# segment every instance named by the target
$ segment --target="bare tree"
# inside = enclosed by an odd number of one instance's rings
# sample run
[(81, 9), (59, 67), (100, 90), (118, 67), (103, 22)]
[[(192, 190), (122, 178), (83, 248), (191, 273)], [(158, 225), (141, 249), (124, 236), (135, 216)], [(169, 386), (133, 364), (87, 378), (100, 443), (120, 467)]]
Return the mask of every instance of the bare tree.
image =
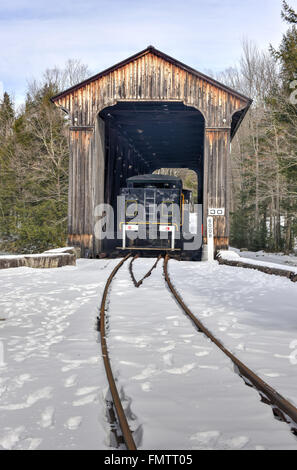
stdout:
[(88, 66), (82, 62), (78, 59), (68, 59), (65, 64), (63, 68), (56, 66), (48, 69), (44, 72), (43, 77), (41, 83), (46, 83), (54, 87), (59, 91), (69, 88), (79, 83), (91, 75)]
[(243, 51), (238, 67), (228, 69), (219, 76), (221, 81), (249, 96), (253, 99), (253, 103), (246, 117), (233, 142), (232, 149), (232, 211), (238, 214), (244, 210), (248, 221), (248, 228), (244, 225), (244, 230), (250, 234), (246, 237), (247, 243), (253, 243), (255, 248), (263, 243), (261, 238), (266, 229), (273, 230), (274, 247), (281, 246), (281, 219), (283, 214), (282, 203), (284, 196), (284, 180), (280, 160), (282, 145), (271, 104), (271, 99), (274, 95), (279, 93), (279, 70), (275, 61), (269, 53), (260, 51), (254, 43), (244, 40), (242, 45)]

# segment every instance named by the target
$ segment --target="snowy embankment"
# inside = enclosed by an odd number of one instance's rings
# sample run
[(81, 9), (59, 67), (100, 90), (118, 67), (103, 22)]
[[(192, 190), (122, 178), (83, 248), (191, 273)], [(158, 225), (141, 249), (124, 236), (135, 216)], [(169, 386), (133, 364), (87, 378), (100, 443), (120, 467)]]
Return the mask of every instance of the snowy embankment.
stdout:
[(297, 256), (293, 254), (287, 255), (283, 253), (269, 253), (262, 250), (257, 252), (247, 251), (242, 252), (238, 249), (231, 247), (229, 251), (237, 253), (240, 257), (265, 262), (271, 263), (272, 264), (287, 265), (289, 270), (291, 266), (292, 267), (297, 267)]
[(69, 265), (75, 265), (76, 261), (76, 256), (74, 247), (65, 247), (63, 248), (49, 250), (43, 253), (24, 255), (0, 255), (0, 269), (7, 269), (20, 267), (43, 268), (55, 268), (64, 266)]
[[(143, 449), (297, 449), (297, 442), (286, 424), (273, 419), (271, 408), (261, 403), (257, 392), (245, 385), (221, 351), (196, 330), (177, 305), (166, 287), (160, 262), (157, 268), (138, 290), (134, 286), (128, 273), (128, 262), (117, 274), (109, 292), (107, 343), (121, 396), (125, 398), (125, 409), (138, 446)], [(46, 270), (23, 268), (0, 271), (1, 306), (0, 323), (0, 343), (4, 350), (0, 372), (0, 449), (107, 449), (110, 443), (110, 426), (107, 421), (105, 407), (107, 384), (95, 325), (105, 281), (118, 260), (78, 260), (77, 266)], [(296, 318), (296, 286), (286, 279), (216, 264), (169, 261), (169, 270), (172, 280), (184, 299), (197, 315), (226, 345), (281, 393), (294, 401), (297, 366), (290, 363), (291, 341), (297, 339)], [(134, 262), (135, 277), (140, 279), (155, 262), (151, 259), (139, 259)]]
[(240, 268), (247, 268), (256, 270), (270, 274), (286, 277), (296, 284), (297, 280), (297, 267), (293, 263), (289, 267), (284, 264), (281, 264), (281, 257), (279, 263), (266, 261), (262, 261), (256, 260), (254, 256), (250, 258), (241, 256), (237, 249), (237, 253), (233, 248), (228, 250), (220, 250), (218, 254), (218, 260), (220, 264), (232, 266)]
[(222, 258), (226, 260), (233, 261), (239, 261), (251, 265), (272, 268), (289, 271), (293, 272), (297, 274), (297, 257), (293, 255), (274, 254), (270, 253), (266, 253), (262, 251), (258, 252), (241, 252), (237, 249), (231, 248), (227, 251), (221, 250), (219, 253)]

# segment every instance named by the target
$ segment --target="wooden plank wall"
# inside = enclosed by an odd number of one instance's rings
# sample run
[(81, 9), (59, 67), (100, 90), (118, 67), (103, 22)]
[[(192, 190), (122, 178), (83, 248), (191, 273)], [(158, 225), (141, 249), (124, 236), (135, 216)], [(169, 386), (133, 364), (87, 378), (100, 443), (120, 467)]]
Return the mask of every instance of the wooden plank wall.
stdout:
[(186, 105), (195, 107), (201, 111), (206, 120), (207, 126), (221, 127), (229, 123), (234, 112), (246, 106), (246, 101), (221, 89), (184, 69), (157, 56), (152, 53), (148, 53), (86, 85), (82, 88), (76, 89), (57, 99), (56, 104), (68, 110), (72, 119), (72, 125), (83, 126), (94, 125), (98, 112), (106, 107), (114, 105), (119, 100), (150, 100), (167, 101), (174, 100), (181, 101)]
[[(203, 199), (204, 205), (204, 211), (203, 218), (206, 223), (209, 208), (225, 208), (225, 216), (218, 216), (214, 217), (214, 241), (216, 250), (223, 249), (227, 249), (229, 244), (229, 222), (230, 200), (231, 174), (230, 176), (230, 133), (229, 129), (212, 129), (205, 129), (205, 144), (204, 167), (204, 195)], [(207, 229), (205, 222), (204, 225), (204, 240), (206, 244)]]

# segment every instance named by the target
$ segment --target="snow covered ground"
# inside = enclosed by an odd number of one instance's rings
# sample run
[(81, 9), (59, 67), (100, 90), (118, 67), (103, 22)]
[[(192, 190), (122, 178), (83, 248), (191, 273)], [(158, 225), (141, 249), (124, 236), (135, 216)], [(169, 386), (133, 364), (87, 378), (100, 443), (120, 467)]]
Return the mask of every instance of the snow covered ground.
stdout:
[[(273, 419), (270, 407), (261, 403), (257, 392), (245, 386), (242, 380), (234, 373), (231, 362), (211, 343), (194, 329), (190, 321), (184, 316), (166, 288), (162, 276), (162, 262), (136, 293), (129, 279), (127, 265), (121, 270), (113, 284), (110, 305), (110, 321), (109, 344), (121, 385), (131, 402), (131, 410), (135, 415), (134, 428), (141, 426), (143, 433), (139, 448), (178, 449), (256, 449), (297, 448), (297, 440), (289, 432), (288, 426)], [(238, 276), (237, 269), (206, 264), (170, 261), (169, 267), (172, 279), (190, 305), (204, 319), (212, 318), (224, 332), (229, 330), (231, 340), (237, 339), (235, 351), (240, 353), (243, 348), (244, 326), (229, 305), (229, 294), (215, 303), (214, 295), (224, 282), (222, 276), (228, 274), (231, 290), (234, 295), (245, 295), (246, 285), (251, 280), (250, 291), (255, 284), (252, 280), (253, 275), (245, 270), (243, 282), (237, 282)], [(296, 382), (296, 369), (288, 362), (289, 346), (287, 342), (287, 365), (281, 364), (290, 376), (286, 376), (286, 384), (293, 394)], [(139, 259), (134, 264), (136, 278), (141, 278), (153, 261)], [(268, 357), (264, 372), (266, 380), (272, 376), (271, 365)], [(271, 349), (279, 338), (277, 333), (272, 339)], [(293, 316), (289, 324), (284, 326), (292, 332)], [(252, 313), (249, 294), (246, 303)]]
[(118, 261), (92, 261), (78, 260), (78, 267), (66, 267), (48, 270), (25, 268), (17, 268), (0, 271), (1, 308), (0, 313), (0, 343), (3, 347), (5, 366), (0, 367), (0, 448), (9, 449), (95, 449), (108, 447), (109, 427), (105, 417), (105, 397), (107, 385), (104, 369), (100, 357), (100, 345), (97, 341), (96, 318), (106, 275)]
[[(226, 266), (210, 265), (201, 262), (197, 268), (196, 263), (178, 263), (172, 260), (170, 270), (174, 284), (181, 293), (184, 300), (205, 325), (230, 349), (251, 368), (270, 384), (297, 406), (297, 395), (296, 391), (297, 375), (297, 290), (296, 285), (285, 278), (245, 269)], [(184, 275), (187, 275), (187, 283), (183, 283)]]
[[(112, 284), (109, 299), (107, 340), (114, 369), (131, 427), (135, 430), (135, 439), (139, 449), (297, 449), (297, 439), (290, 433), (288, 425), (273, 419), (271, 408), (261, 403), (257, 392), (244, 384), (241, 378), (234, 373), (231, 362), (201, 334), (196, 331), (177, 305), (166, 287), (161, 262), (139, 289), (135, 289), (128, 272), (128, 263), (120, 270)], [(3, 358), (0, 350), (0, 449), (108, 449), (110, 444), (110, 428), (106, 416), (105, 405), (107, 386), (95, 325), (105, 280), (118, 260), (78, 260), (77, 266), (46, 270), (16, 268), (0, 272), (1, 309), (0, 314), (0, 339), (4, 352)], [(285, 279), (257, 272), (216, 264), (169, 261), (169, 270), (172, 280), (186, 302), (206, 325), (235, 353), (281, 393), (296, 403), (296, 387), (297, 365), (294, 361), (293, 341), (297, 350), (296, 304), (297, 294), (296, 285)], [(134, 262), (135, 275), (138, 280), (153, 264), (153, 259), (139, 259)]]

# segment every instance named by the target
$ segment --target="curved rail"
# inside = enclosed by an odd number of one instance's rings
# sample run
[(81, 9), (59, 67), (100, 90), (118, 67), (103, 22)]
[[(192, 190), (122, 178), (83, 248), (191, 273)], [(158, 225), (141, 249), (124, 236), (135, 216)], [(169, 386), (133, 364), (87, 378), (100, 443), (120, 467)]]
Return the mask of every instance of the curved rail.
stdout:
[(135, 255), (132, 259), (129, 265), (129, 269), (131, 277), (135, 287), (138, 288), (142, 285), (143, 281), (151, 275), (153, 270), (156, 268), (159, 261), (162, 257), (163, 256), (159, 255), (156, 261), (153, 265), (151, 269), (138, 281), (137, 282), (133, 272), (133, 263), (139, 256), (140, 255)]
[[(202, 332), (214, 343), (222, 350), (224, 354), (228, 356), (238, 369), (240, 375), (248, 380), (258, 391), (263, 393), (265, 397), (269, 400), (269, 404), (272, 406), (274, 414), (288, 423), (292, 424), (292, 432), (297, 435), (297, 408), (264, 381), (229, 351), (195, 316), (183, 301), (173, 285), (168, 274), (168, 265), (169, 257), (167, 254), (164, 261), (164, 273), (167, 284), (177, 302), (194, 323), (198, 330)], [(286, 416), (292, 420), (292, 423), (286, 419)]]
[(133, 437), (126, 418), (118, 392), (113, 375), (108, 354), (108, 350), (106, 341), (105, 326), (105, 317), (106, 303), (108, 292), (109, 287), (114, 277), (118, 271), (124, 263), (132, 254), (128, 254), (125, 258), (124, 257), (113, 270), (108, 279), (105, 286), (101, 303), (100, 312), (100, 329), (101, 345), (102, 355), (107, 376), (114, 404), (120, 427), (122, 431), (123, 437), (128, 450), (137, 450)]

